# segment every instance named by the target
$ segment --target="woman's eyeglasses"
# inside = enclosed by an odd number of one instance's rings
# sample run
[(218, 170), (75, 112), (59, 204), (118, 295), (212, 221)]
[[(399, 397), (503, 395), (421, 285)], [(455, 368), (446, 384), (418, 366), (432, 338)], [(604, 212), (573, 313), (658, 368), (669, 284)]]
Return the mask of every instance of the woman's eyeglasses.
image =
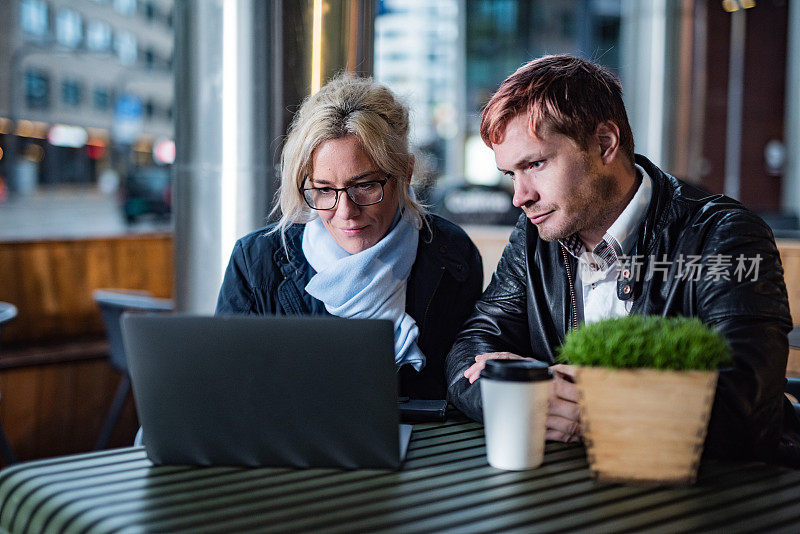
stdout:
[(331, 210), (335, 208), (338, 203), (339, 193), (344, 191), (353, 203), (359, 206), (367, 206), (379, 203), (383, 200), (384, 192), (384, 187), (391, 175), (387, 175), (386, 179), (378, 179), (354, 184), (344, 188), (322, 187), (300, 188), (304, 199), (308, 206), (315, 210)]

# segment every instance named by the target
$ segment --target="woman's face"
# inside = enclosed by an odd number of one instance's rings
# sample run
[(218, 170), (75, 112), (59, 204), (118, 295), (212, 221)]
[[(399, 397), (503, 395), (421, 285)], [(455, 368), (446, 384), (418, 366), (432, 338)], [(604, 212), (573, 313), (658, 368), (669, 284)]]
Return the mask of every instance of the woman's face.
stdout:
[[(382, 202), (367, 206), (360, 206), (354, 203), (343, 190), (338, 193), (338, 201), (334, 209), (317, 211), (325, 227), (334, 239), (343, 249), (352, 254), (360, 252), (375, 245), (387, 234), (395, 216), (398, 206), (398, 198), (395, 178), (390, 178), (385, 184)], [(304, 187), (320, 187), (343, 188), (362, 183), (379, 180), (384, 181), (387, 177), (371, 159), (357, 136), (349, 135), (344, 137), (325, 141), (316, 148), (312, 160), (313, 170)]]

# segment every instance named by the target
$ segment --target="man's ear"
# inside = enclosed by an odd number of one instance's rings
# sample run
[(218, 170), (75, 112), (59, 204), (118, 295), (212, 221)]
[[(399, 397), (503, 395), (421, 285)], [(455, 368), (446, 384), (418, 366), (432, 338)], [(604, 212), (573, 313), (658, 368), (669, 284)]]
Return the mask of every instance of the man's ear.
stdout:
[(620, 144), (620, 134), (619, 127), (612, 121), (605, 121), (598, 124), (595, 133), (595, 140), (600, 150), (600, 156), (604, 164), (607, 165), (614, 161), (619, 152)]

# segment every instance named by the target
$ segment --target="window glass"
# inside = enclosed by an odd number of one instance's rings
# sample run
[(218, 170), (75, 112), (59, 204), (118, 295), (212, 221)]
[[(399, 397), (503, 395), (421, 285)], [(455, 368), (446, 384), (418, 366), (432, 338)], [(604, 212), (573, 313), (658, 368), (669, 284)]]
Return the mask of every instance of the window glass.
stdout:
[(72, 79), (67, 79), (62, 82), (62, 103), (67, 107), (80, 107), (82, 100), (82, 87), (79, 81)]
[(114, 9), (121, 14), (126, 15), (132, 15), (136, 13), (136, 0), (114, 0), (113, 3)]
[(49, 24), (47, 3), (43, 0), (22, 0), (20, 4), (20, 24), (23, 32), (30, 36), (43, 37), (48, 33)]
[(122, 65), (135, 65), (137, 58), (137, 40), (133, 34), (126, 32), (118, 32), (115, 36), (115, 51)]
[[(131, 181), (157, 167), (168, 177), (170, 162), (155, 157), (154, 144), (175, 142), (174, 118), (168, 114), (174, 106), (173, 72), (163, 67), (173, 55), (174, 31), (165, 23), (172, 15), (176, 0), (0, 0), (15, 17), (3, 21), (0, 37), (5, 53), (5, 62), (0, 58), (0, 121), (0, 240), (71, 238), (95, 235), (110, 236), (170, 229), (171, 184), (161, 185), (151, 193), (159, 205), (150, 206), (150, 191), (129, 188)], [(144, 52), (148, 48), (152, 70), (146, 70)], [(37, 216), (40, 205), (47, 205), (48, 217)], [(152, 12), (153, 22), (147, 20), (147, 8)], [(64, 206), (86, 206), (79, 209)]]
[(149, 69), (153, 68), (156, 62), (156, 53), (151, 49), (149, 48), (144, 50), (144, 59), (145, 67)]
[(447, 145), (458, 132), (456, 104), (461, 83), (458, 79), (458, 2), (454, 0), (433, 0), (429, 2), (411, 2), (399, 0), (384, 0), (381, 4), (375, 27), (375, 77), (404, 96), (412, 111), (412, 142), (421, 154), (420, 168), (426, 173), (439, 177), (447, 173)]
[(89, 50), (102, 52), (110, 50), (111, 45), (111, 40), (112, 36), (111, 31), (111, 27), (107, 23), (100, 21), (92, 21), (88, 23), (86, 33), (86, 45)]
[(71, 48), (76, 48), (81, 44), (82, 38), (82, 21), (80, 16), (76, 11), (69, 9), (59, 9), (56, 19), (56, 39), (59, 44)]
[(111, 102), (110, 90), (105, 87), (96, 87), (93, 92), (93, 106), (95, 110), (100, 111), (106, 111), (110, 108)]
[[(558, 2), (539, 0), (523, 2), (512, 0), (379, 0), (375, 27), (375, 78), (393, 89), (406, 99), (412, 110), (412, 142), (417, 158), (415, 173), (434, 186), (424, 193), (434, 209), (459, 222), (512, 222), (518, 214), (511, 205), (511, 184), (496, 169), (492, 153), (479, 138), (480, 111), (498, 85), (524, 62), (547, 53), (570, 53), (601, 62), (619, 74), (621, 0), (566, 0)], [(462, 218), (454, 211), (447, 211), (445, 201), (449, 190), (488, 186), (502, 193), (489, 203), (484, 189), (477, 200), (465, 197), (453, 202), (452, 206), (474, 206), (481, 203), (498, 207), (498, 218), (476, 213), (474, 219)]]
[(46, 109), (49, 105), (49, 77), (44, 71), (36, 70), (27, 70), (24, 75), (25, 95), (26, 106), (31, 109)]

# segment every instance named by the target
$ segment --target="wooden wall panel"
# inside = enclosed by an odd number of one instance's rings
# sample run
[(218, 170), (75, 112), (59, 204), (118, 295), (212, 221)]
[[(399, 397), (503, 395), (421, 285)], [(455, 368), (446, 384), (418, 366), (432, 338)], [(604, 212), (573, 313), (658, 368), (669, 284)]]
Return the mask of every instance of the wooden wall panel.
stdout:
[(18, 262), (14, 260), (14, 250), (0, 245), (0, 284), (3, 288), (0, 292), (0, 301), (13, 302), (11, 303), (21, 302), (23, 293), (20, 281), (22, 277)]
[(779, 249), (784, 270), (784, 277), (787, 289), (793, 322), (796, 325), (800, 325), (800, 241), (784, 239), (780, 239), (776, 241)]
[(148, 290), (158, 297), (171, 297), (173, 289), (173, 252), (171, 235), (159, 234), (129, 236), (100, 239), (0, 243), (0, 300), (14, 303), (19, 311), (18, 317), (2, 328), (2, 343), (6, 345), (54, 342), (88, 336), (102, 336), (104, 332), (100, 315), (92, 299), (92, 290), (99, 288), (111, 288)]
[[(0, 300), (14, 303), (20, 312), (17, 318), (3, 326), (0, 352), (0, 419), (18, 458), (24, 460), (87, 451), (92, 449), (121, 378), (94, 344), (79, 340), (104, 337), (104, 326), (92, 296), (94, 288), (146, 289), (159, 297), (171, 297), (173, 285), (173, 252), (171, 235), (159, 234), (96, 239), (0, 243)], [(134, 404), (130, 398), (111, 438), (110, 446), (130, 445), (138, 427)]]
[[(105, 358), (84, 361), (30, 366), (0, 371), (0, 418), (14, 452), (19, 460), (26, 460), (87, 451), (91, 450), (98, 435), (119, 381), (119, 374), (113, 371)], [(129, 400), (108, 446), (115, 447), (131, 445), (138, 427), (133, 401)]]
[(9, 372), (0, 373), (0, 419), (11, 446), (18, 460), (34, 457), (39, 416), (37, 409), (37, 398), (40, 387), (41, 367), (28, 367)]
[(795, 349), (790, 347), (787, 363), (786, 375), (787, 377), (800, 378), (800, 349)]
[(514, 227), (506, 226), (499, 226), (495, 227), (483, 226), (464, 226), (464, 229), (475, 244), (481, 255), (483, 263), (483, 271), (484, 275), (483, 284), (483, 289), (485, 289), (491, 281), (492, 276), (500, 259)]

